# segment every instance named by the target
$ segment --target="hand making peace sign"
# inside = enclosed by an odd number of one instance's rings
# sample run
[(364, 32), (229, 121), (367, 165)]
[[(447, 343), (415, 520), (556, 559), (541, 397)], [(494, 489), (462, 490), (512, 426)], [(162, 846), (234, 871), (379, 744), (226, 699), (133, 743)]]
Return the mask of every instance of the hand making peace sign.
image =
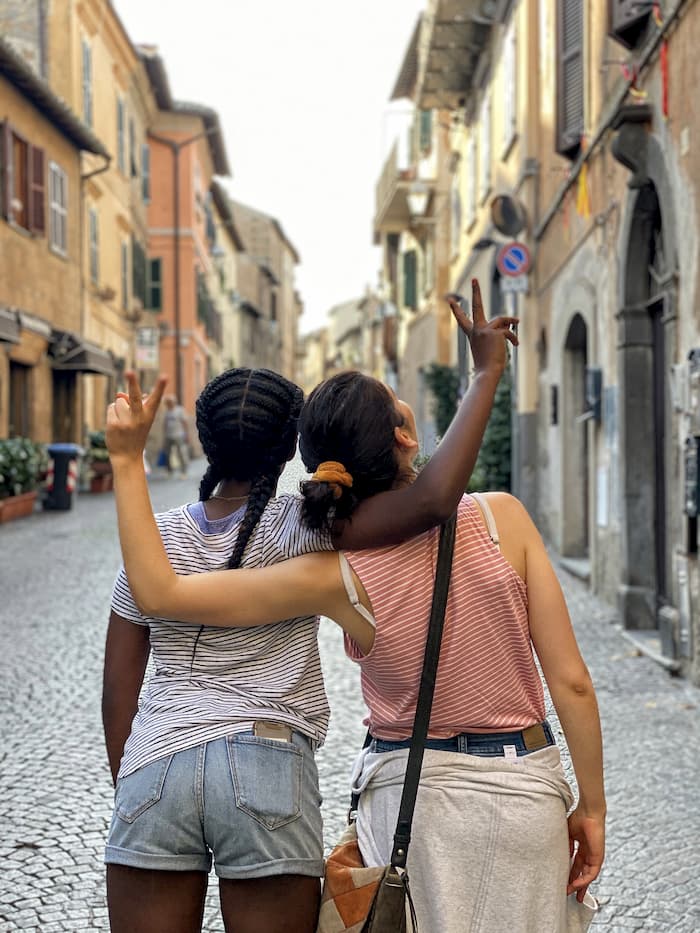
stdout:
[(107, 408), (106, 441), (111, 460), (125, 458), (138, 460), (142, 457), (147, 437), (162, 399), (167, 380), (166, 376), (160, 376), (152, 392), (147, 395), (142, 394), (135, 372), (126, 372), (128, 393), (117, 393), (116, 401)]
[(449, 294), (447, 300), (459, 327), (468, 336), (476, 371), (480, 371), (492, 369), (502, 373), (507, 363), (506, 340), (515, 346), (519, 345), (517, 334), (518, 317), (500, 316), (488, 321), (485, 315), (478, 280), (472, 278), (472, 320), (460, 305), (459, 295)]

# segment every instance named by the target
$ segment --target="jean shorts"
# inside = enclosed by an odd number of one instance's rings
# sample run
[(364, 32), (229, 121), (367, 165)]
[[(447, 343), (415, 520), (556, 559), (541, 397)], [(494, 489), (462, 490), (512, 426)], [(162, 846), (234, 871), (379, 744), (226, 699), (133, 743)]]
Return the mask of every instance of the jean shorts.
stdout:
[(105, 862), (144, 869), (209, 872), (213, 858), (216, 873), (220, 878), (241, 879), (291, 874), (321, 877), (324, 871), (320, 791), (314, 753), (308, 740), (302, 734), (292, 733), (291, 742), (282, 742), (241, 732), (163, 757), (118, 780), (115, 795), (115, 806), (105, 852)]

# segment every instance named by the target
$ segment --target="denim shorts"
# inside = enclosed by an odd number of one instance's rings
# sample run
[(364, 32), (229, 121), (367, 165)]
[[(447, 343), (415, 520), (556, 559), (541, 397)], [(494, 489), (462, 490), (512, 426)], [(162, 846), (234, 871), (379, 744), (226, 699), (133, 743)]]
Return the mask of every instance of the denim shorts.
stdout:
[(115, 806), (105, 852), (105, 862), (144, 869), (209, 872), (213, 858), (216, 873), (221, 878), (240, 879), (289, 874), (321, 877), (324, 872), (321, 803), (314, 753), (306, 737), (293, 732), (291, 742), (282, 742), (241, 732), (163, 757), (118, 780), (115, 795)]

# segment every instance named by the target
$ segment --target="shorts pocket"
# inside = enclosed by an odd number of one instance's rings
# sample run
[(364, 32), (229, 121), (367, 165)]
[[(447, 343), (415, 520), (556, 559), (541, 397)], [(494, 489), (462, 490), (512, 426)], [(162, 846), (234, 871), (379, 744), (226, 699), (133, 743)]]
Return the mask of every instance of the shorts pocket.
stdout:
[(161, 799), (165, 779), (174, 755), (170, 755), (142, 767), (124, 778), (120, 778), (117, 783), (115, 799), (115, 809), (119, 817), (126, 822), (132, 823), (144, 812)]
[(303, 772), (303, 752), (292, 743), (281, 742), (249, 735), (234, 735), (226, 738), (236, 806), (269, 830), (283, 826), (299, 818), (301, 814), (301, 799)]

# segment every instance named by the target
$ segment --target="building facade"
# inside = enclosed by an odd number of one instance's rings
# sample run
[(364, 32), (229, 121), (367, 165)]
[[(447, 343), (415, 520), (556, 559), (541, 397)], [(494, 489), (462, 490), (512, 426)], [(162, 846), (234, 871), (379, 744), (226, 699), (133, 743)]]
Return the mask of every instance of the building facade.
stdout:
[[(416, 108), (450, 113), (450, 289), (468, 294), (470, 277), (478, 276), (491, 314), (514, 310), (520, 315), (520, 345), (513, 362), (513, 486), (555, 548), (598, 594), (617, 606), (625, 629), (642, 649), (700, 682), (700, 579), (697, 566), (698, 450), (700, 443), (700, 364), (698, 308), (698, 154), (693, 143), (700, 129), (692, 96), (686, 92), (698, 76), (694, 50), (700, 34), (698, 5), (680, 0), (658, 5), (614, 0), (529, 0), (489, 4), (428, 0), (414, 56)], [(519, 240), (532, 259), (523, 276), (514, 278), (504, 260), (504, 246)], [(454, 48), (472, 50), (455, 57)]]
[(82, 154), (107, 158), (106, 146), (56, 94), (17, 47), (0, 38), (0, 184), (0, 436), (24, 436), (40, 441), (81, 441), (86, 412), (88, 374), (112, 369), (112, 359), (100, 348), (82, 340), (81, 259)]

